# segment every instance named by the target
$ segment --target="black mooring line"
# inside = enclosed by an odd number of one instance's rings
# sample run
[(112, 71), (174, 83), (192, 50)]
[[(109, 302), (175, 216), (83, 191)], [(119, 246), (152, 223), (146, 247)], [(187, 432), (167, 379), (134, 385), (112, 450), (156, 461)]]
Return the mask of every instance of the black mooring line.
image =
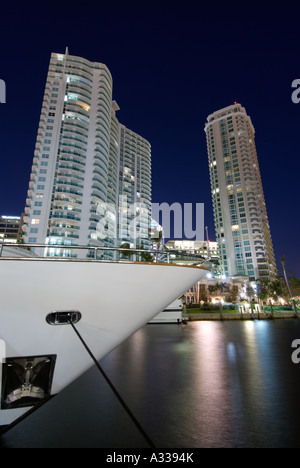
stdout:
[(153, 442), (148, 435), (134, 415), (121, 396), (109, 378), (104, 371), (84, 340), (73, 323), (71, 317), (68, 316), (69, 322), (75, 332), (85, 348), (88, 353), (94, 362), (97, 368), (105, 379), (108, 384), (119, 401), (132, 420), (147, 442), (151, 448), (156, 448)]

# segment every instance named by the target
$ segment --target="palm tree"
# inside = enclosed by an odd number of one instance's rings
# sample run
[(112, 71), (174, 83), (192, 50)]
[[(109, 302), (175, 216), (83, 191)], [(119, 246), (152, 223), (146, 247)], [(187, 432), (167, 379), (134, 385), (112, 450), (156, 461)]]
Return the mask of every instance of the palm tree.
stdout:
[(288, 281), (288, 280), (285, 268), (285, 256), (283, 256), (280, 260), (280, 261), (282, 265), (285, 280), (291, 299), (292, 297), (292, 295)]
[(248, 285), (247, 284), (246, 292), (248, 299), (250, 302), (255, 298), (256, 292), (252, 286)]
[(153, 262), (153, 255), (152, 257), (151, 253), (145, 251), (140, 254), (141, 258), (144, 262)]

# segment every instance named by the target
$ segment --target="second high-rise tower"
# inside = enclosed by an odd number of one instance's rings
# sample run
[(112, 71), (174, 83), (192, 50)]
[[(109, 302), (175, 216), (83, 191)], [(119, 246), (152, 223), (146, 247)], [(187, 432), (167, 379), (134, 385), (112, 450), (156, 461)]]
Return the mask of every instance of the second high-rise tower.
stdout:
[(216, 235), (219, 246), (220, 259), (224, 274), (229, 276), (246, 275), (253, 281), (258, 279), (271, 280), (276, 276), (276, 267), (265, 201), (254, 138), (254, 128), (250, 118), (243, 107), (239, 103), (235, 104), (211, 114), (208, 118), (205, 128), (207, 143)]

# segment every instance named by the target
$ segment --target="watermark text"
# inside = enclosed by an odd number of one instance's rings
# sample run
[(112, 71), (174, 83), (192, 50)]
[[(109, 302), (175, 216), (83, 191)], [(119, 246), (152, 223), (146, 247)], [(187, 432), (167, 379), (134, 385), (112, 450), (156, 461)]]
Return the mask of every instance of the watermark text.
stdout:
[(291, 98), (293, 103), (296, 104), (298, 104), (300, 101), (300, 79), (295, 79), (292, 83), (292, 88), (296, 88), (295, 91), (293, 91)]
[[(191, 203), (184, 203), (183, 205), (179, 203), (174, 203), (170, 205), (167, 203), (152, 203), (152, 216), (163, 228), (165, 238), (173, 237), (179, 239), (185, 238), (190, 240), (194, 239), (198, 241), (204, 240), (204, 203), (197, 203), (194, 205)], [(173, 236), (172, 233), (172, 226), (173, 228)]]
[(173, 237), (177, 239), (184, 239), (200, 241), (204, 240), (204, 203), (198, 203), (194, 204), (190, 203), (181, 204), (177, 202), (170, 205), (167, 203), (156, 203), (148, 204), (141, 202), (130, 204), (126, 196), (120, 196), (119, 199), (118, 207), (112, 204), (106, 203), (99, 204), (95, 216), (98, 222), (95, 230), (94, 237), (99, 240), (118, 238), (145, 239), (149, 238), (149, 227), (153, 218), (162, 227), (165, 238)]
[(0, 79), (0, 104), (5, 104), (6, 102), (6, 84), (4, 80)]
[(295, 350), (292, 354), (291, 359), (292, 357), (292, 362), (295, 364), (299, 364), (300, 362), (300, 339), (297, 339), (293, 341), (292, 346), (293, 350), (295, 347)]

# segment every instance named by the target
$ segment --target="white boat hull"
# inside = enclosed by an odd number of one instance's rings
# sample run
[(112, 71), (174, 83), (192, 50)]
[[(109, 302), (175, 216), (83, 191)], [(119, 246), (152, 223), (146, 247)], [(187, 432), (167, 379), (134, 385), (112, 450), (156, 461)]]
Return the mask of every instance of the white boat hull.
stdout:
[[(22, 395), (10, 393), (8, 398), (8, 362), (18, 364), (17, 358), (26, 357), (35, 357), (34, 365), (39, 363), (39, 356), (52, 360), (48, 391), (50, 395), (56, 394), (91, 367), (93, 362), (72, 328), (70, 324), (53, 326), (46, 322), (46, 316), (55, 311), (80, 311), (81, 319), (75, 326), (98, 361), (146, 323), (175, 299), (185, 292), (208, 273), (206, 269), (163, 264), (85, 261), (67, 261), (48, 259), (14, 259), (0, 258), (0, 386), (1, 392), (0, 425), (9, 424), (29, 409), (32, 404), (26, 403), (26, 387)], [(38, 389), (32, 387), (30, 396), (38, 395)], [(26, 407), (17, 407), (20, 401), (25, 401)]]

